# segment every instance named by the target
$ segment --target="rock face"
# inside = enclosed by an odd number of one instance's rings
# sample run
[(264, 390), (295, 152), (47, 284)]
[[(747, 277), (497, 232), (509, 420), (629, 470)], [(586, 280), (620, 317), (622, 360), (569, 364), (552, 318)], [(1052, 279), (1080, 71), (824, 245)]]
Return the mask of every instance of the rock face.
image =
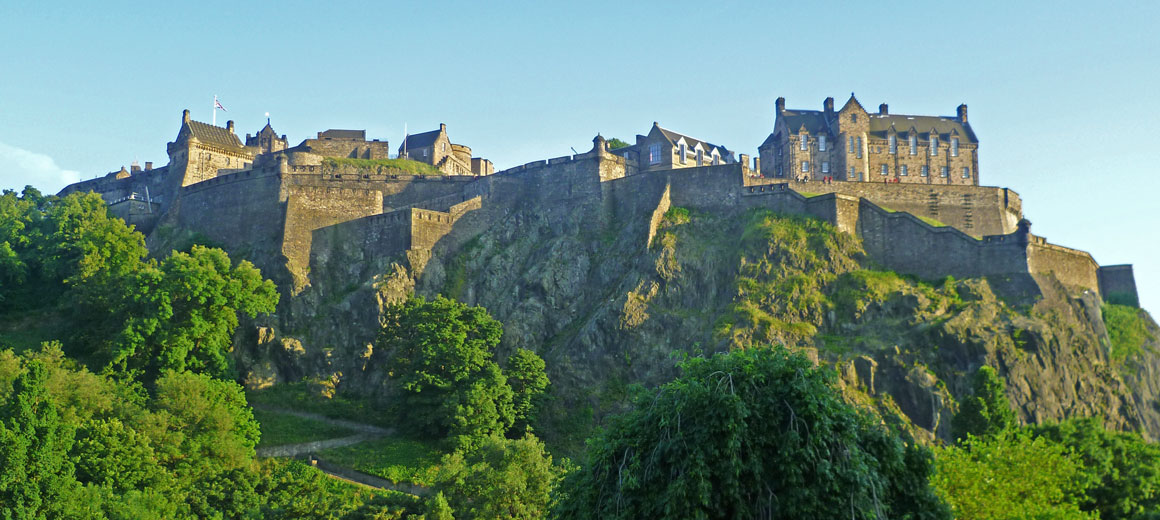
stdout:
[[(590, 203), (552, 208), (497, 206), (466, 214), (453, 231), (430, 250), (413, 250), (398, 258), (367, 258), (356, 248), (336, 247), (312, 264), (309, 288), (284, 300), (279, 313), (238, 336), (238, 361), (251, 386), (310, 377), (338, 381), (339, 390), (376, 395), (385, 375), (367, 367), (382, 307), (398, 301), (412, 291), (427, 296), (441, 294), (484, 307), (504, 325), (503, 349), (532, 348), (547, 361), (554, 399), (541, 417), (540, 433), (563, 446), (575, 448), (593, 426), (623, 403), (633, 383), (656, 384), (674, 376), (676, 362), (686, 356), (780, 344), (797, 349), (838, 370), (840, 385), (852, 401), (899, 420), (921, 437), (948, 439), (950, 420), (979, 366), (992, 365), (1007, 381), (1008, 397), (1023, 423), (1053, 421), (1076, 415), (1100, 415), (1110, 427), (1140, 430), (1154, 438), (1160, 436), (1160, 358), (1151, 339), (1130, 358), (1114, 362), (1098, 296), (1068, 289), (1049, 275), (1036, 275), (1043, 296), (1030, 300), (1004, 292), (1010, 281), (999, 279), (920, 281), (873, 269), (857, 239), (822, 222), (753, 210), (711, 214), (666, 207), (624, 215)], [(1152, 337), (1160, 337), (1160, 329), (1146, 317)]]

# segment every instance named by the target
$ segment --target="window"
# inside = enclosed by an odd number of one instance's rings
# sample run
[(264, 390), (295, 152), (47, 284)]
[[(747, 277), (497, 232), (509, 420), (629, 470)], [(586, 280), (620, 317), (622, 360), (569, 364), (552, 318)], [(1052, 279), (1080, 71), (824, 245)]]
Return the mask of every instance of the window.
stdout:
[(861, 159), (862, 155), (862, 138), (858, 136), (856, 143), (856, 157)]
[(423, 156), (424, 158), (428, 157), (430, 148), (424, 148), (423, 151)]
[(889, 146), (888, 144), (890, 154), (897, 154), (897, 136), (891, 135), (889, 138)]
[(908, 166), (906, 165), (901, 165), (899, 171), (900, 176), (907, 176), (908, 174)]
[(939, 141), (938, 137), (932, 135), (930, 139), (930, 156), (938, 156)]
[(697, 154), (697, 165), (700, 166), (703, 164), (703, 151), (698, 149)]
[(929, 166), (925, 165), (924, 164), (921, 168), (921, 177), (925, 177), (929, 176)]
[(807, 134), (801, 133), (799, 136), (800, 144), (800, 150), (804, 151), (808, 150), (808, 139)]
[(685, 164), (687, 159), (687, 149), (686, 145), (682, 143), (679, 148), (679, 156), (681, 164)]
[(959, 155), (958, 150), (959, 143), (959, 139), (957, 137), (951, 139), (951, 155), (956, 157)]
[(850, 165), (849, 170), (848, 177), (849, 179), (853, 179), (854, 177), (854, 167)]
[(783, 169), (781, 165), (779, 165), (777, 169), (777, 176), (779, 177), (783, 177)]
[(887, 175), (888, 173), (888, 165), (886, 164), (881, 164), (880, 167), (880, 171), (881, 175)]
[(830, 173), (830, 169), (829, 162), (822, 162), (821, 165), (821, 173)]
[(851, 122), (857, 122), (857, 115), (856, 113), (852, 113), (851, 116)]
[(909, 136), (909, 155), (917, 155), (917, 136), (913, 134)]
[(649, 148), (649, 164), (659, 164), (661, 161), (661, 147), (659, 143), (651, 144)]
[(446, 152), (447, 148), (447, 143), (442, 143), (442, 151), (445, 152)]
[(940, 176), (944, 178), (948, 177), (949, 173), (949, 167), (945, 166), (942, 166), (940, 170)]
[(970, 177), (970, 168), (968, 167), (963, 167), (962, 170), (962, 178), (967, 179), (971, 178)]
[(810, 172), (809, 171), (809, 162), (807, 161), (802, 161), (801, 164), (801, 172), (806, 173)]
[(847, 147), (847, 151), (848, 153), (852, 153), (854, 149), (854, 144), (853, 137), (849, 135), (848, 140)]
[(818, 140), (818, 150), (822, 152), (826, 151), (827, 141), (825, 135), (819, 135)]

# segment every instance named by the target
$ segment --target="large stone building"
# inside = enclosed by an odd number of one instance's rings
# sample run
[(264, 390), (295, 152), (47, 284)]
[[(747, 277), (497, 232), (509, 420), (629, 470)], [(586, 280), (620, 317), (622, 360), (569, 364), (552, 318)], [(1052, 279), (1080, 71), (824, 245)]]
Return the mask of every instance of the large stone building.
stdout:
[(655, 122), (647, 135), (637, 135), (635, 144), (625, 147), (610, 150), (610, 153), (623, 157), (639, 167), (639, 171), (663, 170), (735, 163), (734, 153), (723, 146), (716, 145), (659, 127), (659, 123)]
[(288, 147), (288, 142), (285, 135), (279, 136), (273, 129), (270, 122), (267, 118), (267, 124), (254, 136), (246, 134), (245, 146), (253, 149), (254, 155), (268, 154), (284, 150)]
[(233, 121), (228, 121), (225, 128), (215, 126), (191, 120), (189, 110), (183, 110), (182, 123), (175, 141), (168, 143), (167, 150), (170, 160), (169, 165), (171, 171), (183, 171), (184, 175), (181, 181), (181, 186), (186, 186), (216, 177), (219, 170), (241, 169), (249, 167), (254, 158), (254, 153), (245, 147), (235, 134)]
[(398, 157), (426, 163), (434, 166), (445, 173), (456, 175), (491, 175), (494, 171), (494, 167), (490, 160), (474, 157), (470, 148), (464, 145), (451, 143), (447, 134), (446, 125), (441, 123), (439, 129), (406, 136), (403, 142), (398, 149)]
[(968, 121), (966, 105), (958, 105), (956, 116), (923, 116), (890, 114), (886, 104), (881, 104), (877, 113), (868, 113), (853, 95), (840, 110), (834, 111), (834, 98), (826, 98), (822, 110), (786, 110), (784, 98), (777, 98), (774, 132), (759, 146), (761, 174), (766, 177), (800, 180), (818, 180), (828, 177), (838, 181), (847, 181), (969, 185), (979, 185), (978, 141)]

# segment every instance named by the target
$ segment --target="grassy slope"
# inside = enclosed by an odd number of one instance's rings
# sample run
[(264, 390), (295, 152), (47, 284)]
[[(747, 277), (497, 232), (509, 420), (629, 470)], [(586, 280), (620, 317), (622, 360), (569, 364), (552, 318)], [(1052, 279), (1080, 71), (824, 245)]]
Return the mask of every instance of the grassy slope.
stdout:
[(259, 423), (261, 431), (260, 447), (276, 446), (309, 442), (333, 438), (348, 436), (355, 433), (348, 429), (316, 420), (260, 409), (254, 409), (254, 416)]

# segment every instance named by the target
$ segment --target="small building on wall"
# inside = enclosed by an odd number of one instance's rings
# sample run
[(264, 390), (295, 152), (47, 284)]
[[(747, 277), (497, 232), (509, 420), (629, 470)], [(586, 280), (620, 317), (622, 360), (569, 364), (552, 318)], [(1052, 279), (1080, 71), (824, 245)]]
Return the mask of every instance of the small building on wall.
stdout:
[(455, 175), (489, 175), (494, 172), (494, 167), (490, 160), (472, 156), (471, 148), (464, 145), (451, 143), (447, 133), (446, 125), (441, 123), (439, 129), (406, 136), (398, 149), (398, 157), (429, 164), (448, 174)]
[(635, 144), (625, 147), (609, 150), (609, 153), (623, 157), (627, 160), (639, 165), (639, 171), (663, 170), (703, 166), (736, 163), (734, 153), (723, 146), (716, 145), (659, 127), (659, 123), (655, 122), (647, 135), (637, 135)]
[(966, 104), (958, 105), (955, 116), (925, 116), (890, 114), (887, 104), (881, 104), (877, 113), (867, 113), (853, 94), (840, 110), (835, 111), (833, 98), (826, 98), (822, 110), (786, 110), (784, 98), (777, 98), (775, 129), (759, 147), (762, 176), (792, 180), (818, 180), (829, 177), (839, 181), (912, 183), (954, 185), (979, 185), (978, 158), (978, 140), (968, 121)]
[(218, 170), (249, 168), (254, 158), (253, 152), (245, 147), (235, 133), (233, 121), (228, 121), (225, 128), (191, 120), (189, 110), (184, 110), (180, 129), (174, 142), (168, 143), (167, 150), (170, 160), (170, 171), (185, 171), (180, 185), (185, 186), (213, 178), (218, 175)]

